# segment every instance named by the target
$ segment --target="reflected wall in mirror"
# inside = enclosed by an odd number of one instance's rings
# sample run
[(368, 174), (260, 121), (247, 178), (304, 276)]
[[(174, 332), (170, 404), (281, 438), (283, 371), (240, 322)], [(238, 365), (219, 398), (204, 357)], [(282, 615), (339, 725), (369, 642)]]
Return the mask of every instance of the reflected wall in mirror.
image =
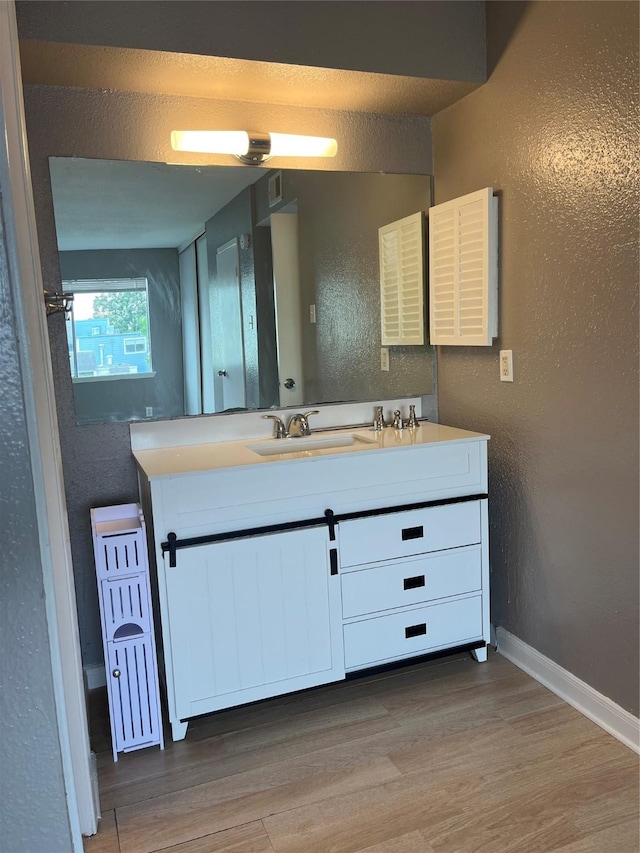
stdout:
[(262, 409), (429, 394), (433, 389), (434, 356), (431, 346), (392, 347), (388, 371), (381, 371), (378, 227), (430, 206), (429, 176), (283, 170), (243, 167), (197, 167), (135, 162), (53, 158), (49, 160), (63, 289), (77, 293), (67, 327), (76, 416), (79, 423), (164, 418), (243, 409)]

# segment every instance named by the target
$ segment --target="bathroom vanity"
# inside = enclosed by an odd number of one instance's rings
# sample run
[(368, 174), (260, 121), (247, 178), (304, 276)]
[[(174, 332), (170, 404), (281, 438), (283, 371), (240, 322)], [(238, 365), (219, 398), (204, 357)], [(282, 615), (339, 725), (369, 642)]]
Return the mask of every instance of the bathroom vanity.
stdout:
[(471, 647), (477, 660), (485, 660), (489, 631), (489, 574), (487, 518), (487, 436), (423, 421), (415, 430), (339, 429), (310, 436), (320, 441), (295, 444), (297, 439), (248, 438), (166, 446), (131, 439), (139, 472), (141, 497), (156, 563), (156, 583), (170, 720), (174, 740), (184, 738), (190, 717), (341, 679), (346, 674), (446, 649)]

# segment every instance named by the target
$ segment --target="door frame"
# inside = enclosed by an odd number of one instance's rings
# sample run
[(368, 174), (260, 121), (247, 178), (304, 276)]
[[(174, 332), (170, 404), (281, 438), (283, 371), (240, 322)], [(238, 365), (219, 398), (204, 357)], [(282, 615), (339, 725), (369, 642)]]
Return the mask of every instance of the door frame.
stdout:
[(51, 360), (47, 327), (26, 132), (17, 28), (14, 0), (0, 3), (0, 111), (4, 127), (0, 165), (5, 196), (2, 201), (7, 232), (7, 249), (15, 285), (15, 315), (20, 334), (20, 357), (36, 505), (57, 721), (69, 820), (74, 852), (83, 853), (82, 836), (96, 833), (99, 813), (96, 771), (90, 748), (73, 574)]

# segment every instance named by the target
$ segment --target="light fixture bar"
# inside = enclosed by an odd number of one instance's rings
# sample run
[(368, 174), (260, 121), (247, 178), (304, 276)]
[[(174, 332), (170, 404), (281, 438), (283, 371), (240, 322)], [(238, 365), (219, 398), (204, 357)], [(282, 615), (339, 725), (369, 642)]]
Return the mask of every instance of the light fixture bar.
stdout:
[(237, 157), (246, 163), (254, 164), (263, 162), (272, 156), (319, 157), (333, 157), (337, 151), (337, 143), (336, 139), (299, 135), (237, 131), (171, 131), (171, 145), (174, 150), (201, 153), (229, 154)]

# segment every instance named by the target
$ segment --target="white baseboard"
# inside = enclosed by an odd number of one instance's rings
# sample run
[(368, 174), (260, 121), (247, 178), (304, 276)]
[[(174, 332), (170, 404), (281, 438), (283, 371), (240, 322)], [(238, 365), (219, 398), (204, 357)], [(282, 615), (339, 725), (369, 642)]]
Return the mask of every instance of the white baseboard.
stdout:
[(503, 628), (497, 627), (496, 632), (498, 652), (575, 708), (614, 737), (637, 753), (640, 753), (640, 720), (586, 683)]
[(83, 670), (86, 691), (106, 686), (106, 675), (105, 666), (101, 664), (91, 664), (83, 666)]

